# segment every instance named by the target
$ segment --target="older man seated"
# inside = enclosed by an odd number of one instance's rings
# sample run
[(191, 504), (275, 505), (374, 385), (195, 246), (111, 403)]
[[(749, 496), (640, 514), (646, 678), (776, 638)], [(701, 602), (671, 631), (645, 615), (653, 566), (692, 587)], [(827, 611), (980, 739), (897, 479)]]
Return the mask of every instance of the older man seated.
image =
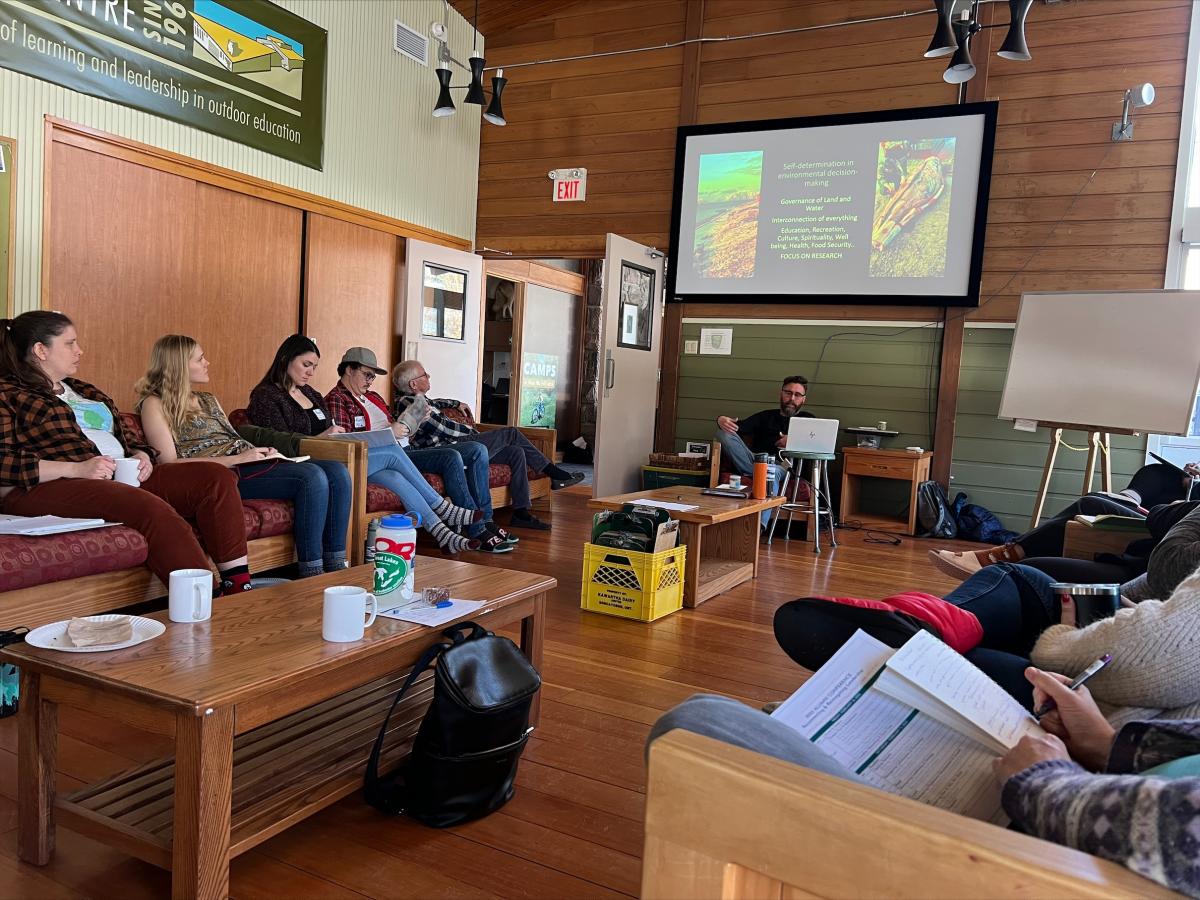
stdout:
[(425, 448), (473, 442), (485, 445), (491, 462), (509, 466), (512, 475), (509, 487), (513, 499), (512, 526), (547, 531), (551, 526), (532, 514), (527, 469), (550, 476), (552, 489), (556, 490), (579, 483), (584, 477), (582, 473), (571, 473), (556, 465), (538, 450), (517, 428), (507, 427), (481, 432), (444, 414), (448, 409), (465, 409), (461, 401), (450, 399), (434, 399), (427, 396), (431, 383), (430, 375), (418, 360), (407, 360), (394, 367), (391, 378), (396, 391), (393, 413), (398, 420), (419, 397), (429, 402), (429, 415), (409, 438), (413, 448)]

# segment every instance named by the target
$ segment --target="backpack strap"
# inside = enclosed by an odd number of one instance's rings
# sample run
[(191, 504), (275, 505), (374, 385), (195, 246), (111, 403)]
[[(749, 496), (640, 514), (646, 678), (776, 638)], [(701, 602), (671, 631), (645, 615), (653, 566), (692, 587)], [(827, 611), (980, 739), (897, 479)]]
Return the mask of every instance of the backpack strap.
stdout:
[[(446, 643), (438, 643), (428, 648), (415, 665), (401, 688), (395, 697), (384, 720), (369, 757), (364, 775), (364, 788), (368, 789), (377, 783), (379, 779), (378, 765), (390, 718), (400, 701), (421, 674), (444, 652), (453, 645)], [(448, 635), (458, 629), (448, 629), (446, 633)]]

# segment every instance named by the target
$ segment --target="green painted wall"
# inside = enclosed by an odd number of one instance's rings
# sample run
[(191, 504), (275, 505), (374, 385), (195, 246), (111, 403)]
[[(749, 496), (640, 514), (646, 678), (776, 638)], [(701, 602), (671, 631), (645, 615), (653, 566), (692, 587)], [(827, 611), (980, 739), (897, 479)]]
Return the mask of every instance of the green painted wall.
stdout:
[[(996, 419), (1005, 377), (1013, 333), (1010, 328), (968, 328), (965, 334), (952, 471), (952, 492), (965, 491), (971, 499), (995, 511), (1007, 527), (1020, 531), (1027, 528), (1044, 465), (1049, 442), (1049, 430), (1044, 428), (1033, 434), (1014, 430), (1011, 422)], [(1060, 448), (1045, 510), (1052, 512), (1078, 498), (1087, 453)], [(1112, 436), (1114, 490), (1122, 489), (1144, 460), (1145, 438), (1136, 436)], [(1086, 435), (1080, 432), (1064, 432), (1064, 441), (1075, 447), (1086, 448)], [(1098, 473), (1093, 486), (1100, 488)]]
[[(914, 328), (904, 323), (874, 326), (762, 323), (684, 322), (684, 341), (698, 340), (701, 327), (732, 327), (734, 352), (729, 356), (681, 356), (676, 439), (680, 451), (686, 440), (711, 440), (717, 415), (745, 416), (777, 404), (778, 388), (786, 374), (805, 374), (812, 382), (806, 409), (821, 417), (839, 419), (843, 425), (872, 424), (881, 419), (902, 432), (890, 447), (930, 446), (937, 387), (940, 327)], [(1010, 422), (996, 419), (1013, 333), (1009, 328), (967, 328), (964, 345), (951, 492), (965, 491), (972, 500), (994, 510), (1007, 527), (1021, 532), (1028, 524), (1050, 436), (1045, 428), (1034, 434), (1015, 431)], [(1086, 454), (1061, 449), (1046, 508), (1051, 512), (1077, 498)], [(1113, 437), (1114, 489), (1122, 488), (1144, 459), (1144, 437)], [(864, 501), (867, 510), (898, 514), (906, 505), (901, 485), (879, 480)], [(1076, 431), (1063, 435), (1070, 445), (1084, 446), (1084, 436)], [(840, 484), (840, 466), (832, 473), (835, 486)]]
[[(761, 323), (684, 323), (684, 341), (699, 339), (701, 327), (730, 327), (734, 330), (731, 356), (683, 355), (681, 359), (678, 412), (676, 426), (677, 449), (682, 449), (686, 440), (711, 440), (718, 414), (743, 417), (778, 404), (778, 391), (784, 376), (801, 373), (812, 381), (805, 409), (822, 418), (837, 418), (843, 426), (870, 425), (885, 419), (889, 427), (901, 432), (891, 446), (930, 446), (937, 384), (940, 328), (914, 327), (901, 323), (881, 327), (836, 325)], [(864, 500), (864, 511), (899, 514), (907, 504), (906, 486), (881, 480)], [(840, 463), (830, 471), (835, 487), (840, 485)], [(839, 447), (847, 442), (845, 435), (839, 435)]]

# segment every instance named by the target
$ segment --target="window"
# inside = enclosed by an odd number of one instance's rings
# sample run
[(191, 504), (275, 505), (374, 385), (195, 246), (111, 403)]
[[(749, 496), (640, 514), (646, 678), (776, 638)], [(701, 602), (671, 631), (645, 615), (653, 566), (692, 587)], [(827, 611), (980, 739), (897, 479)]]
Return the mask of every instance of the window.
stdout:
[(429, 264), (424, 264), (423, 289), (422, 336), (463, 340), (466, 280), (466, 273)]

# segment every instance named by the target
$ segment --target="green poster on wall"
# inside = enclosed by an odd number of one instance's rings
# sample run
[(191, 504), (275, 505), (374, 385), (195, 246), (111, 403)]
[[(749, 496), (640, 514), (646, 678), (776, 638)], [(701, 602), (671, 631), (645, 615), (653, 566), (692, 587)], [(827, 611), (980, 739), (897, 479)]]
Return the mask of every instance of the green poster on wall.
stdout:
[(11, 256), (13, 239), (12, 227), (15, 197), (15, 143), (12, 139), (0, 137), (0, 317), (9, 317), (11, 308), (12, 266)]
[(556, 416), (558, 355), (523, 353), (520, 389), (519, 425), (529, 427), (554, 428)]
[(264, 0), (0, 0), (0, 66), (182, 123), (318, 169), (322, 159), (326, 42), (326, 30)]

